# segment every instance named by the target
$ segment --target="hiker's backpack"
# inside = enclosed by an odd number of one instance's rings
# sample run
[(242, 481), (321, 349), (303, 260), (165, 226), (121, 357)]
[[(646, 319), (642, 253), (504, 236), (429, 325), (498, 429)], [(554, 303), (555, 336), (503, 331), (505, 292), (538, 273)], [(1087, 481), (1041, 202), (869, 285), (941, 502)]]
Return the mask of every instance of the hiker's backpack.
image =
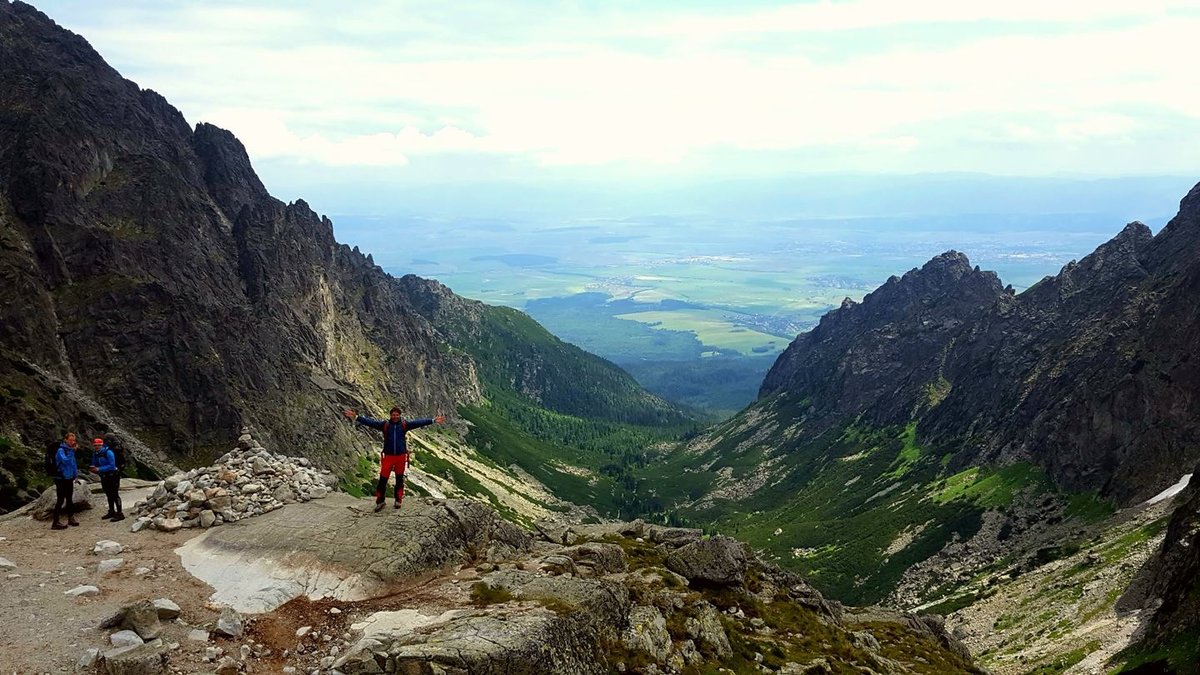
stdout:
[(59, 446), (59, 441), (51, 441), (46, 446), (44, 454), (44, 471), (48, 476), (53, 478), (58, 476), (59, 472), (56, 463), (56, 457)]
[(119, 472), (124, 473), (127, 463), (126, 453), (122, 443), (114, 434), (106, 434), (103, 438), (105, 445), (113, 452), (116, 466)]

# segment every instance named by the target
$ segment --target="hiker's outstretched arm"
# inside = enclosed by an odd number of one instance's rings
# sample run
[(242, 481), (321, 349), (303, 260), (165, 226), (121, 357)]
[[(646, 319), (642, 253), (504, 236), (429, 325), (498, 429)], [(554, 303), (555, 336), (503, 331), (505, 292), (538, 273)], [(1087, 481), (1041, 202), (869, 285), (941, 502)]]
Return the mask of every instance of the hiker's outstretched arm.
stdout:
[(385, 422), (384, 420), (375, 419), (359, 415), (356, 418), (357, 423), (380, 430), (383, 430)]

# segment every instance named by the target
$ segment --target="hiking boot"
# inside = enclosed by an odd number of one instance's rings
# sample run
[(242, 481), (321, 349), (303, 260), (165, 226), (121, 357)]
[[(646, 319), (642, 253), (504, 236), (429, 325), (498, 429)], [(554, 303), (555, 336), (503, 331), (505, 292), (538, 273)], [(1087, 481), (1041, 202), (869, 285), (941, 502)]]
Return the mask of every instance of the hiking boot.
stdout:
[(385, 505), (385, 501), (378, 501), (375, 505), (374, 510), (375, 512), (379, 512), (383, 509)]
[(401, 507), (401, 503), (400, 501), (396, 501), (393, 508), (396, 509), (400, 509)]
[(56, 521), (52, 524), (51, 529), (56, 530), (66, 530), (68, 526)]
[(109, 512), (100, 518), (103, 520), (108, 520), (112, 519), (117, 515), (113, 512)]
[(80, 524), (77, 520), (72, 517), (68, 521), (68, 525), (73, 526), (79, 526)]
[(121, 521), (125, 519), (125, 516), (121, 513), (116, 513), (111, 519), (112, 522), (116, 522)]

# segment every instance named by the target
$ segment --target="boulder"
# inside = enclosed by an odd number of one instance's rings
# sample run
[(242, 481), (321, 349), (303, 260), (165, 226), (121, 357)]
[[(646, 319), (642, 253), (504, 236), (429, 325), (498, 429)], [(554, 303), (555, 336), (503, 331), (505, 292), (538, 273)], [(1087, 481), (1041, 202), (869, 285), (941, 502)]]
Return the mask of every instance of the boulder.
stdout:
[(571, 528), (578, 537), (589, 540), (598, 540), (616, 536), (631, 538), (644, 537), (646, 533), (646, 524), (642, 519), (638, 519), (628, 522), (621, 521), (591, 524), (573, 525)]
[(472, 613), (444, 623), (394, 637), (365, 638), (337, 658), (330, 666), (334, 672), (352, 675), (389, 672), (406, 673), (489, 673), (511, 675), (541, 675), (549, 673), (570, 673), (574, 675), (599, 675), (610, 671), (603, 660), (596, 657), (600, 648), (595, 631), (584, 622), (540, 608), (524, 608), (495, 613)]
[(216, 675), (237, 675), (239, 672), (239, 666), (237, 661), (231, 657), (227, 656), (222, 658), (218, 663), (215, 671)]
[(628, 587), (622, 583), (598, 579), (585, 579), (563, 576), (546, 577), (521, 570), (501, 570), (484, 576), (482, 581), (490, 587), (507, 590), (516, 600), (528, 600), (563, 606), (580, 612), (576, 618), (591, 624), (595, 630), (603, 634), (613, 634), (618, 626), (622, 625), (630, 607)]
[(85, 670), (93, 668), (98, 662), (100, 655), (100, 650), (96, 648), (90, 648), (86, 650), (77, 663), (77, 668), (81, 670)]
[(236, 611), (229, 607), (225, 607), (222, 611), (216, 625), (216, 634), (226, 637), (233, 638), (240, 637), (244, 629), (244, 625), (241, 615)]
[(212, 526), (216, 521), (216, 514), (211, 510), (201, 510), (199, 515), (199, 519), (201, 527), (208, 528)]
[(161, 531), (170, 533), (180, 530), (183, 526), (183, 522), (178, 518), (171, 517), (173, 518), (166, 518), (159, 522), (157, 528)]
[(114, 649), (104, 653), (104, 662), (105, 672), (109, 675), (155, 675), (166, 671), (167, 657), (166, 649), (159, 640), (151, 643)]
[[(30, 508), (30, 513), (34, 519), (41, 521), (50, 520), (53, 516), (53, 509), (57, 498), (55, 488), (51, 486), (42, 492)], [(73, 510), (77, 512), (93, 508), (91, 495), (85, 482), (77, 481), (74, 488), (72, 496)]]
[(172, 620), (180, 616), (181, 612), (181, 608), (174, 602), (166, 598), (158, 598), (152, 603), (156, 610), (160, 620)]
[(98, 563), (97, 568), (98, 574), (105, 575), (113, 573), (121, 569), (124, 564), (124, 560), (120, 558), (116, 558), (114, 559), (104, 560)]
[(125, 647), (141, 645), (145, 642), (135, 631), (129, 630), (122, 630), (112, 634), (110, 637), (111, 644), (115, 647)]
[(716, 653), (721, 659), (732, 655), (732, 649), (726, 632), (721, 623), (718, 610), (712, 605), (707, 602), (701, 602), (694, 605), (690, 614), (685, 620), (684, 625), (687, 634), (701, 645), (707, 647), (709, 651)]
[(159, 619), (158, 611), (154, 603), (147, 600), (143, 600), (125, 606), (102, 621), (100, 627), (106, 629), (119, 628), (133, 631), (144, 640), (150, 640), (158, 637), (162, 629)]
[(577, 574), (586, 577), (596, 577), (608, 574), (621, 573), (628, 571), (628, 563), (624, 551), (619, 545), (611, 543), (588, 542), (563, 549), (560, 553), (571, 558), (574, 562)]
[(665, 662), (671, 650), (671, 636), (666, 627), (666, 621), (661, 612), (655, 607), (637, 606), (630, 611), (628, 618), (628, 626), (622, 634), (621, 639), (625, 648), (632, 651), (643, 651), (658, 663)]
[(668, 527), (650, 526), (649, 531), (650, 540), (655, 543), (673, 547), (683, 546), (700, 540), (703, 534), (702, 530), (695, 528)]
[(667, 556), (666, 567), (691, 581), (721, 585), (740, 585), (744, 582), (748, 564), (748, 556), (745, 546), (736, 540), (725, 536), (717, 536), (709, 539), (697, 541), (678, 548)]
[(93, 548), (92, 554), (99, 555), (110, 556), (119, 554), (124, 550), (124, 546), (117, 542), (109, 540), (102, 540), (97, 542)]
[(556, 544), (566, 544), (570, 527), (557, 521), (535, 520), (534, 527), (540, 536), (546, 541)]

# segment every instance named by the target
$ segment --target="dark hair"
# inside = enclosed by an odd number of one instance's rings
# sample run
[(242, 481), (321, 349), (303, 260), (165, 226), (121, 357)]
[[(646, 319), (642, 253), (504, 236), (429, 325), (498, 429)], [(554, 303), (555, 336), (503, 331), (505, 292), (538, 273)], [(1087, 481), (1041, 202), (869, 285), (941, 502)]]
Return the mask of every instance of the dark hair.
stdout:
[(76, 432), (68, 430), (69, 431), (64, 431), (62, 435), (62, 439), (65, 440), (68, 436), (73, 435), (77, 435)]
[(389, 414), (394, 413), (400, 413), (401, 411), (399, 407), (397, 406), (393, 406), (389, 412)]

